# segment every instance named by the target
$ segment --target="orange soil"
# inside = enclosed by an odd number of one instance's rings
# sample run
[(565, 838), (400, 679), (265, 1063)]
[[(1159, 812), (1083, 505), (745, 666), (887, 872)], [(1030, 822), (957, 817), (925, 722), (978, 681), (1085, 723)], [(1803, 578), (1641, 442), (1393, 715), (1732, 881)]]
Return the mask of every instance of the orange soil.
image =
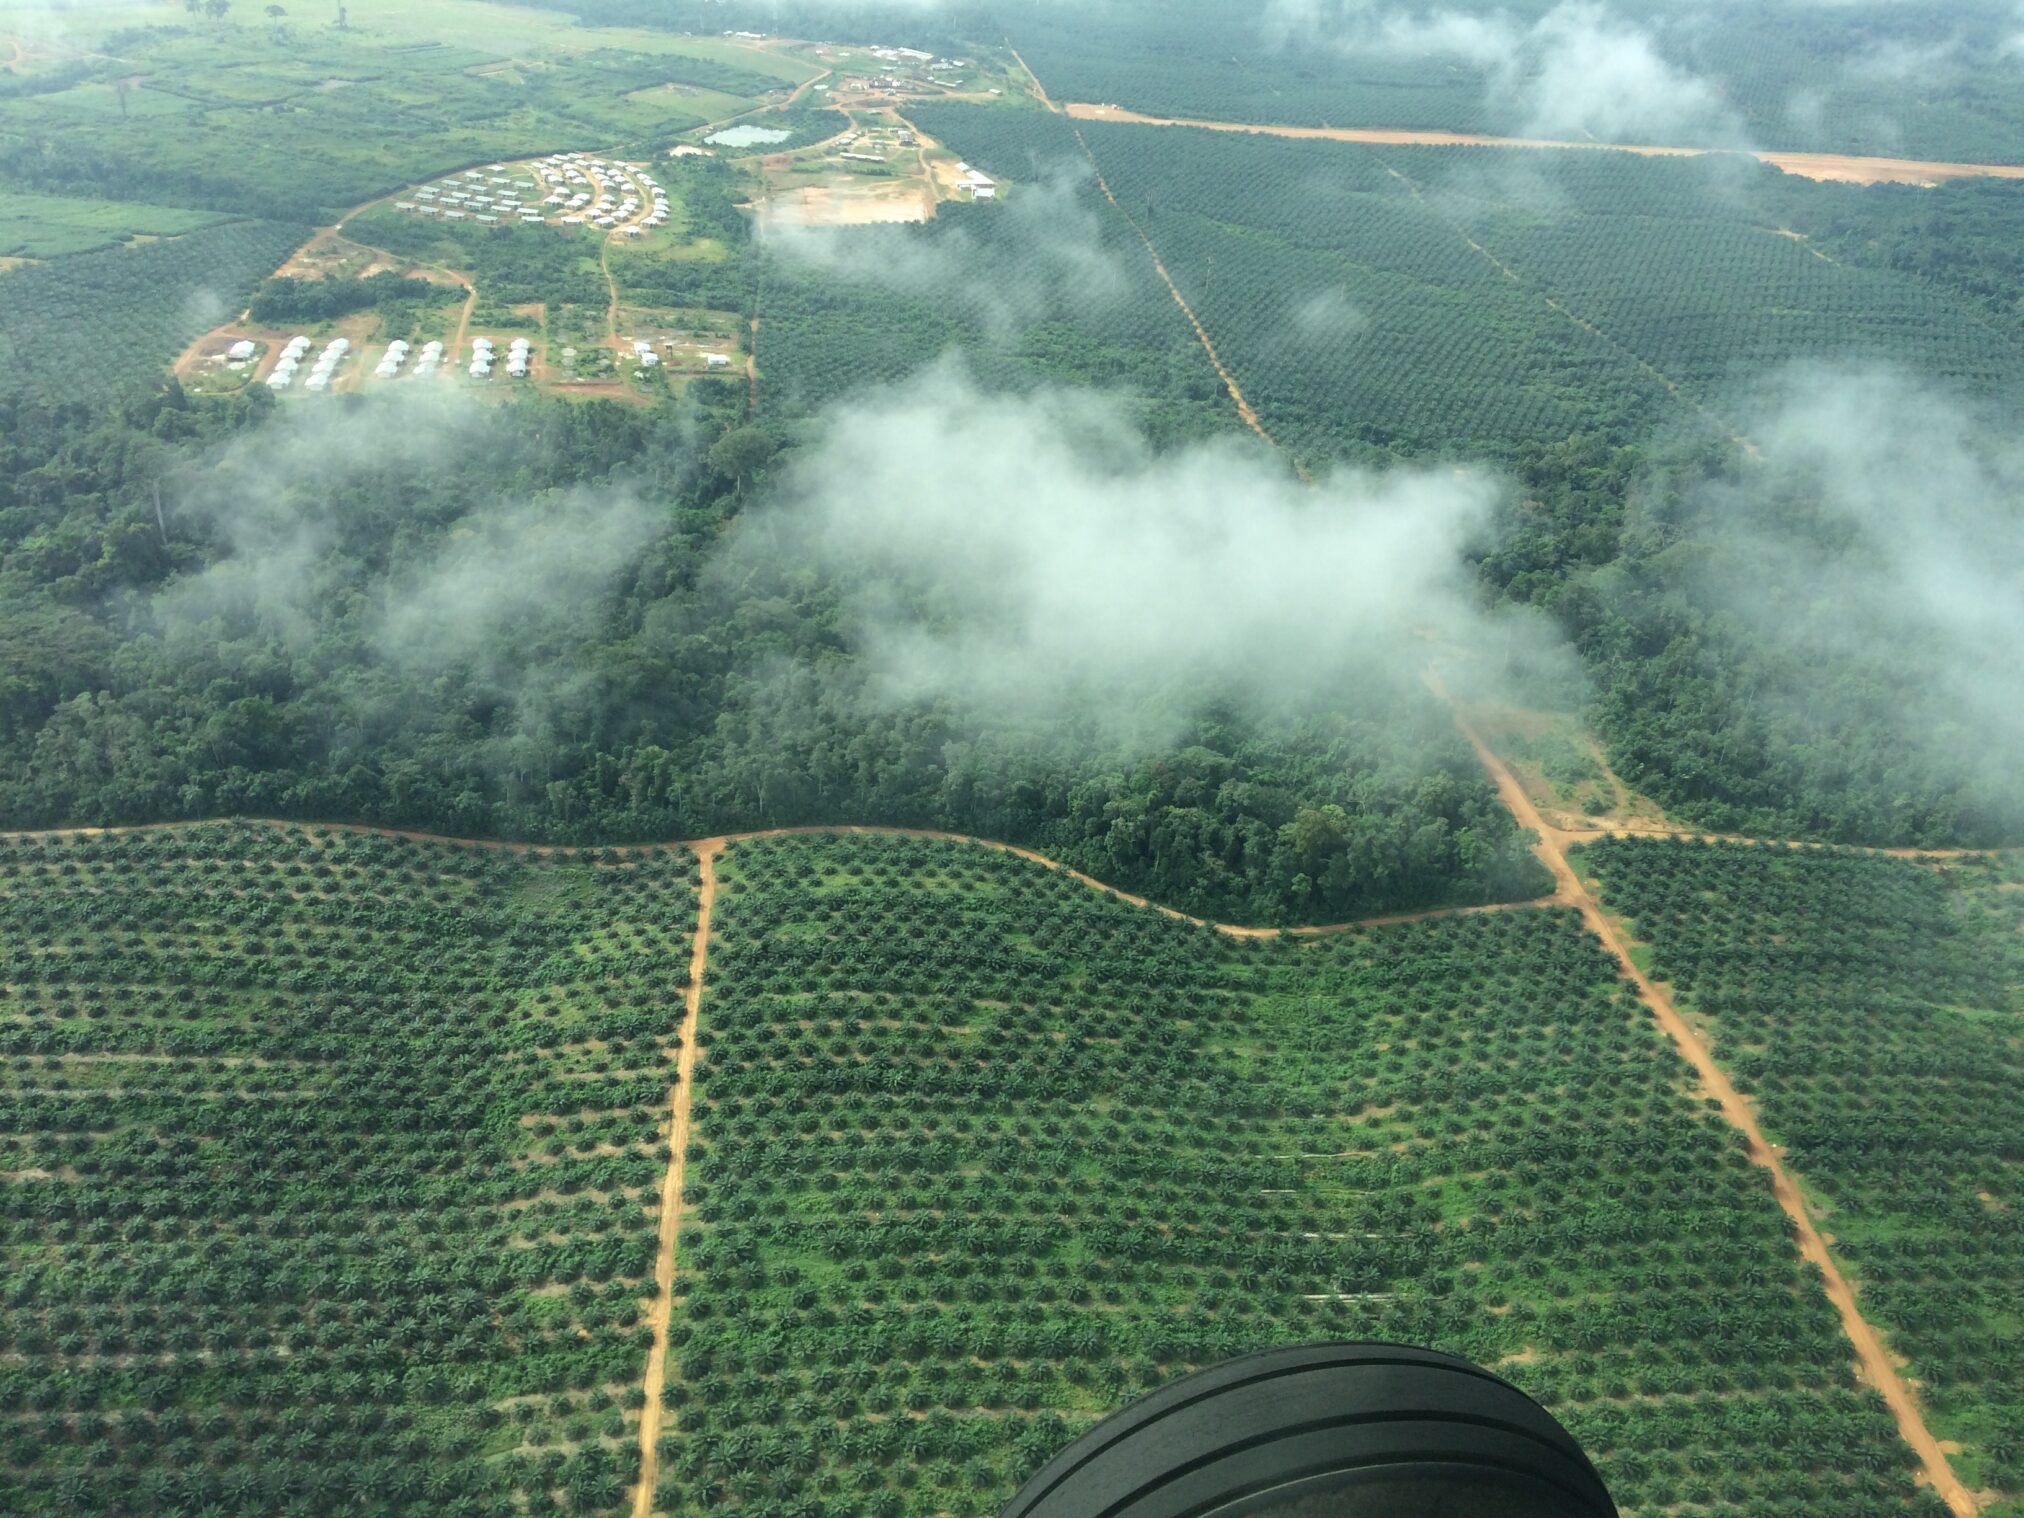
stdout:
[[(1184, 127), (1251, 134), (1385, 145), (1454, 145), (1619, 151), (1648, 156), (1702, 156), (1717, 149), (1500, 137), (1439, 131), (1308, 127), (1152, 116), (1113, 106), (1075, 102), (1059, 108), (1075, 119)], [(1898, 182), (1927, 185), (1946, 179), (1973, 176), (2024, 178), (2024, 165), (1970, 164), (1811, 153), (1757, 151), (1745, 154), (1800, 177), (1861, 183)]]
[(777, 192), (758, 205), (760, 220), (771, 220), (787, 212), (793, 224), (809, 226), (851, 226), (895, 222), (920, 222), (932, 217), (934, 204), (931, 187), (923, 180), (844, 182), (831, 185), (804, 185)]
[(1732, 1083), (1703, 1040), (1664, 993), (1635, 964), (1617, 927), (1569, 864), (1564, 853), (1568, 835), (1547, 826), (1515, 775), (1478, 735), (1466, 714), (1434, 676), (1427, 682), (1451, 710), (1457, 724), (1518, 824), (1538, 834), (1534, 852), (1556, 880), (1555, 899), (1578, 910), (1587, 926), (1609, 949), (1664, 1031), (1695, 1070), (1705, 1092), (1716, 1100), (1726, 1120), (1743, 1136), (1751, 1160), (1769, 1172), (1775, 1197), (1794, 1225), (1803, 1257), (1821, 1270), (1826, 1292), (1855, 1351), (1863, 1379), (1878, 1390), (1892, 1411), (1901, 1435), (1918, 1458), (1922, 1480), (1934, 1488), (1959, 1518), (1973, 1518), (1977, 1507), (1964, 1485), (1958, 1480), (1879, 1336), (1862, 1315), (1853, 1292), (1817, 1228), (1799, 1190), (1759, 1127), (1754, 1110)]
[(639, 1417), (640, 1471), (632, 1508), (634, 1518), (652, 1518), (657, 1480), (657, 1461), (668, 1344), (674, 1294), (675, 1253), (680, 1222), (700, 1005), (706, 968), (716, 887), (715, 860), (727, 840), (717, 837), (692, 844), (700, 865), (698, 912), (680, 1038), (676, 1084), (671, 1097), (670, 1161), (662, 1189), (655, 1273), (657, 1298), (651, 1321), (653, 1337), (643, 1381), (645, 1400)]

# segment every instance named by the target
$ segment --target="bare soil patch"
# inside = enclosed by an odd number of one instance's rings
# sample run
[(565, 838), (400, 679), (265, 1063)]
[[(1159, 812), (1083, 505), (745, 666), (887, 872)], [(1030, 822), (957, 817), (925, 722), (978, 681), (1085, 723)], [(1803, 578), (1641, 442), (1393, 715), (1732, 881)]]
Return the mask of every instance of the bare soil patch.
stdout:
[(910, 179), (902, 181), (874, 180), (803, 186), (776, 192), (758, 206), (760, 220), (810, 226), (842, 226), (924, 221), (933, 214), (934, 200), (931, 190), (921, 181)]

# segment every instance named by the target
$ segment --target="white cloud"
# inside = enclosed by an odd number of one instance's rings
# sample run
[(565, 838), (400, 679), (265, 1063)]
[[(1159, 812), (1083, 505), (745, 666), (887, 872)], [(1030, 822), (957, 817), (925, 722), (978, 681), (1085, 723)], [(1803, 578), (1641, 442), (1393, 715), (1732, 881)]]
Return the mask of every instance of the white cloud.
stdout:
[(761, 241), (767, 253), (786, 264), (905, 295), (933, 298), (969, 310), (994, 336), (1011, 336), (1036, 322), (1122, 297), (1130, 282), (1115, 253), (1104, 245), (1103, 224), (1090, 197), (1095, 174), (1085, 161), (1057, 164), (1035, 180), (1008, 187), (1007, 199), (986, 213), (1000, 220), (990, 249), (963, 226), (911, 224), (844, 228), (799, 224), (788, 210), (760, 224)]
[(1486, 104), (1507, 130), (1523, 135), (1557, 139), (1741, 146), (1746, 139), (1739, 116), (1716, 84), (1665, 54), (1651, 29), (1617, 16), (1595, 0), (1566, 0), (1530, 23), (1503, 11), (1405, 10), (1370, 0), (1272, 0), (1261, 21), (1268, 47), (1328, 48), (1347, 58), (1439, 61), (1483, 74)]
[(726, 572), (743, 585), (753, 556), (809, 551), (836, 583), (854, 587), (856, 637), (880, 686), (896, 701), (935, 695), (997, 713), (1060, 712), (1081, 702), (1097, 721), (1153, 692), (1185, 689), (1268, 706), (1325, 700), (1347, 678), (1415, 678), (1434, 640), (1481, 647), (1487, 618), (1477, 609), (1464, 547), (1483, 527), (1503, 486), (1488, 474), (1447, 468), (1370, 474), (1343, 470), (1307, 486), (1256, 443), (1224, 439), (1155, 453), (1109, 397), (1080, 390), (987, 395), (950, 364), (838, 410), (816, 445), (775, 479), (774, 502), (740, 525), (747, 555), (734, 551)]
[(1715, 84), (1664, 58), (1652, 36), (1642, 28), (1614, 19), (1600, 4), (1566, 0), (1533, 27), (1526, 40), (1526, 63), (1502, 73), (1493, 89), (1507, 96), (1524, 118), (1527, 135), (1616, 140), (1741, 143), (1744, 136), (1739, 118)]

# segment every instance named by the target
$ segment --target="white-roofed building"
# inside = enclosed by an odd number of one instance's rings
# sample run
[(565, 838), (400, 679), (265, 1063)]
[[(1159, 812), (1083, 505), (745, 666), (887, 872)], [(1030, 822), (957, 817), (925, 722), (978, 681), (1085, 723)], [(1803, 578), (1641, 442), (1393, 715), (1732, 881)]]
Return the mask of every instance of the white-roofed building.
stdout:
[(253, 358), (257, 350), (257, 345), (250, 340), (242, 339), (232, 343), (227, 350), (227, 359), (234, 361), (243, 361)]

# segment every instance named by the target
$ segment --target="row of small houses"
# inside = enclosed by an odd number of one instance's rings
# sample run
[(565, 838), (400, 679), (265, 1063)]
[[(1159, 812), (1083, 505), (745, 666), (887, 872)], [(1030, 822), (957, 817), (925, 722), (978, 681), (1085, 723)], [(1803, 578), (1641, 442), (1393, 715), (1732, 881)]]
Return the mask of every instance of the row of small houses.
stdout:
[[(480, 337), (473, 341), (473, 353), (468, 372), (472, 378), (490, 378), (496, 355), (495, 346), (490, 338)], [(524, 378), (528, 376), (531, 350), (530, 341), (522, 336), (512, 340), (509, 345), (505, 373), (512, 378)]]
[[(632, 346), (634, 355), (640, 366), (650, 368), (659, 366), (662, 361), (650, 341), (643, 339), (633, 339)], [(732, 364), (732, 358), (724, 353), (702, 353), (706, 369), (713, 370), (728, 369)], [(674, 346), (671, 339), (668, 346)]]
[[(269, 388), (277, 392), (290, 388), (293, 384), (300, 364), (313, 343), (307, 335), (298, 334), (285, 345), (266, 381)], [(342, 336), (331, 339), (317, 356), (303, 384), (304, 389), (319, 392), (328, 388), (336, 369), (350, 349), (350, 341)], [(241, 347), (251, 348), (252, 344), (243, 342), (234, 346), (233, 353)]]
[[(334, 337), (319, 354), (303, 383), (303, 389), (318, 392), (328, 389), (336, 370), (352, 347), (348, 338)], [(287, 343), (265, 383), (276, 392), (292, 388), (302, 360), (312, 345), (307, 335), (297, 335)], [(397, 377), (413, 351), (408, 341), (397, 339), (389, 342), (373, 371), (376, 378), (389, 379)], [(425, 342), (414, 356), (413, 377), (426, 378), (438, 372), (445, 358), (445, 345), (439, 339)], [(468, 372), (475, 378), (490, 378), (497, 348), (490, 338), (480, 337), (472, 341), (473, 355)], [(524, 337), (513, 339), (509, 345), (505, 372), (508, 377), (526, 378), (531, 357), (531, 342)], [(244, 339), (228, 350), (228, 356), (252, 357), (257, 347)]]

